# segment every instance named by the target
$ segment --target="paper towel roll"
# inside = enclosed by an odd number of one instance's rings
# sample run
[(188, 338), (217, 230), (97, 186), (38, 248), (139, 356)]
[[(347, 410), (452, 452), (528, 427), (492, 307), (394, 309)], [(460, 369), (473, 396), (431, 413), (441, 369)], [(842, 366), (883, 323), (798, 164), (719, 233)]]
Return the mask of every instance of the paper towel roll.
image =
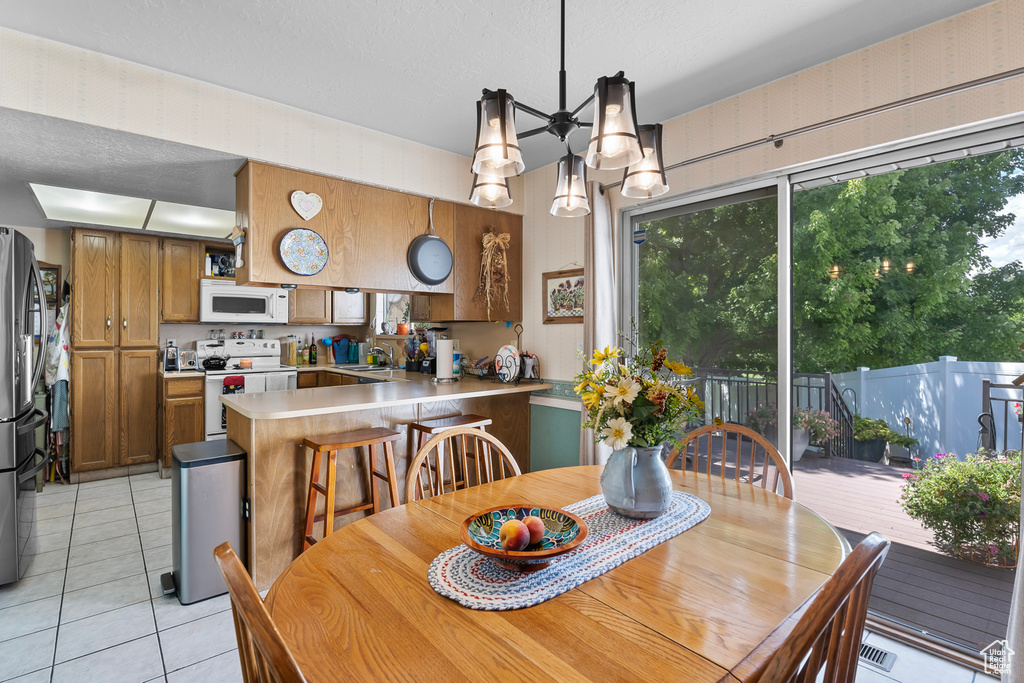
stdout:
[(454, 340), (446, 339), (440, 339), (436, 341), (436, 377), (439, 379), (448, 379), (453, 377)]

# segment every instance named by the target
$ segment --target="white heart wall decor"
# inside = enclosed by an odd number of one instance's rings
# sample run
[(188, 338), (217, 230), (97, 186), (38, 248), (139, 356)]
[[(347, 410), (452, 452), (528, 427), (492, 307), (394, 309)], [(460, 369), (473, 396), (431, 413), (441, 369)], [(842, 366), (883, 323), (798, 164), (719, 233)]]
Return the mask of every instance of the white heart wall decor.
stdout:
[(291, 193), (291, 203), (294, 209), (303, 219), (307, 221), (311, 219), (321, 211), (323, 204), (322, 198), (316, 193), (307, 193), (298, 190)]

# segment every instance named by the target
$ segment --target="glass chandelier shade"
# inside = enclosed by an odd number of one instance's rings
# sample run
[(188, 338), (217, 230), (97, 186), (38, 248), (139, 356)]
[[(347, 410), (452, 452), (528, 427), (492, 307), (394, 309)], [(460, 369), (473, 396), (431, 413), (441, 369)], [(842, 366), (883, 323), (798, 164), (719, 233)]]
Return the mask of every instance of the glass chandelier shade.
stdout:
[(621, 190), (622, 195), (632, 198), (643, 199), (652, 198), (667, 193), (669, 189), (664, 168), (662, 149), (662, 124), (641, 125), (638, 130), (640, 142), (644, 155), (642, 159), (626, 168), (624, 173)]
[(503, 90), (492, 92), (486, 92), (478, 103), (476, 144), (473, 157), (472, 170), (475, 174), (508, 177), (518, 175), (526, 169), (519, 146), (515, 125), (515, 106), (513, 97)]
[(556, 191), (550, 212), (553, 216), (562, 217), (577, 217), (584, 216), (590, 213), (590, 208), (586, 185), (586, 167), (583, 158), (578, 155), (568, 154), (560, 159), (557, 166)]
[(614, 76), (599, 78), (595, 87), (595, 105), (592, 135), (586, 157), (586, 164), (597, 170), (611, 170), (624, 168), (641, 160), (644, 156), (641, 147), (637, 130), (634, 96), (634, 84), (624, 77)]
[(474, 174), (472, 188), (470, 196), (470, 202), (475, 205), (488, 208), (501, 208), (509, 205), (513, 202), (510, 193), (508, 178), (483, 173), (485, 174)]

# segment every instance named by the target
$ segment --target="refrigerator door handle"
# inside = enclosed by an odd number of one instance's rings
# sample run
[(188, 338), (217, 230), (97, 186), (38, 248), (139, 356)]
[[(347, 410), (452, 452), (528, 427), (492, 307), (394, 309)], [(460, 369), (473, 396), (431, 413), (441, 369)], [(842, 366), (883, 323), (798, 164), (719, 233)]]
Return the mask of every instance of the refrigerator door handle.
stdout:
[(19, 435), (34, 432), (38, 427), (43, 425), (49, 417), (49, 413), (41, 408), (35, 407), (32, 412), (37, 416), (33, 421), (20, 426), (16, 430)]
[(42, 456), (43, 460), (27, 472), (20, 474), (18, 478), (19, 485), (33, 478), (48, 465), (48, 460), (45, 453), (38, 447), (34, 449), (34, 455)]
[[(36, 365), (31, 384), (31, 390), (34, 394), (35, 388), (38, 384), (44, 370), (45, 363), (46, 349), (44, 339), (47, 339), (49, 332), (47, 325), (45, 290), (40, 268), (37, 261), (33, 261), (32, 263), (39, 299), (39, 310), (41, 326), (40, 329), (40, 347)], [(61, 283), (54, 285), (59, 288)]]

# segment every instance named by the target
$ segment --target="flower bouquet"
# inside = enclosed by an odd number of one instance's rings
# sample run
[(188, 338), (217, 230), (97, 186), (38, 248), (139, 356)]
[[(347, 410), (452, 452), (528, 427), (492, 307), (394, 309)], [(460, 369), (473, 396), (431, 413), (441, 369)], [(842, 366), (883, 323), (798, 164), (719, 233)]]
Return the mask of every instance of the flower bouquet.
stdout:
[(692, 370), (683, 363), (667, 360), (667, 352), (659, 342), (628, 357), (621, 349), (608, 347), (596, 352), (576, 378), (575, 392), (582, 398), (588, 418), (582, 427), (594, 430), (595, 443), (606, 442), (614, 451), (602, 475), (602, 489), (610, 508), (629, 517), (640, 518), (654, 517), (668, 509), (671, 496), (671, 481), (661, 453), (663, 443), (676, 439), (686, 423), (701, 414), (705, 405), (685, 379), (693, 376)]

